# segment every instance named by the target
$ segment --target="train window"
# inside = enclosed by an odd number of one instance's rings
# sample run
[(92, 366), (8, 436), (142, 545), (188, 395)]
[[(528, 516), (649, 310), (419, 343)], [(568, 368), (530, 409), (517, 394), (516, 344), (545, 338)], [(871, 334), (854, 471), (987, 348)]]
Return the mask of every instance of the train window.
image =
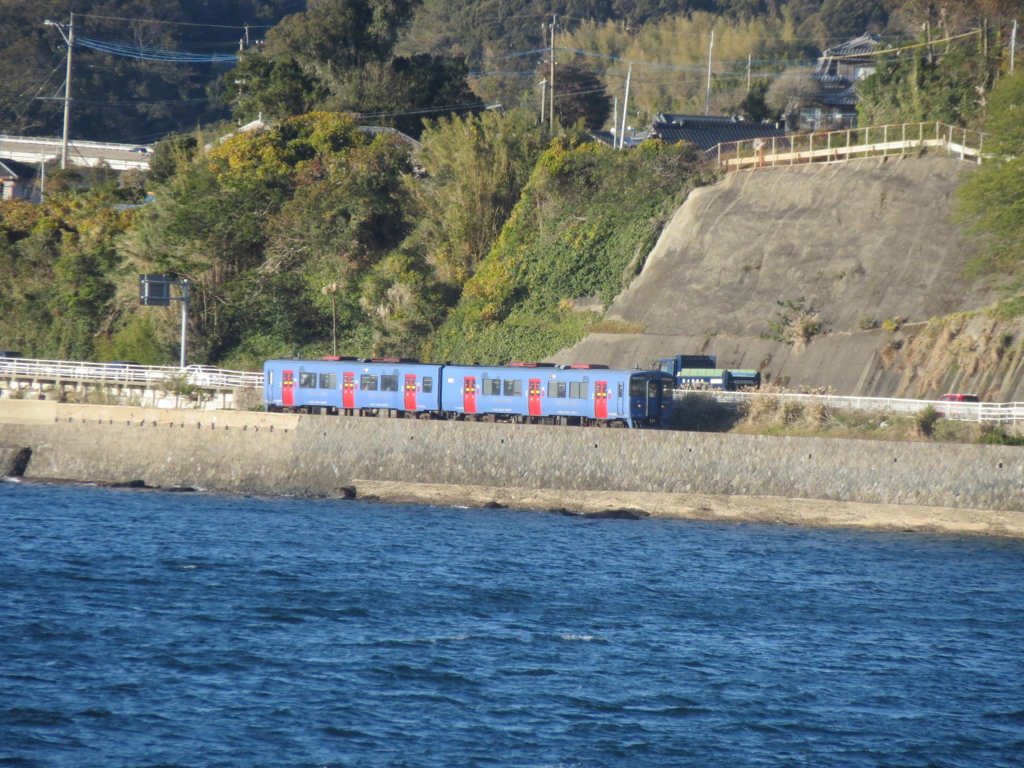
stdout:
[(624, 391), (624, 385), (621, 381), (618, 384), (618, 396), (619, 398), (623, 397)]
[(317, 382), (317, 374), (314, 372), (300, 372), (299, 377), (299, 388), (316, 388)]
[(274, 385), (274, 370), (267, 370), (267, 379), (266, 386), (269, 388)]
[(376, 391), (378, 388), (378, 378), (376, 375), (366, 374), (361, 374), (360, 379), (360, 390), (369, 391)]
[(380, 380), (380, 389), (383, 391), (391, 391), (398, 392), (398, 375), (381, 375)]
[(337, 386), (337, 374), (331, 373), (321, 373), (319, 376), (319, 389), (335, 389)]
[(432, 387), (433, 381), (432, 377), (423, 376), (422, 379), (422, 392), (427, 394), (432, 393)]
[(661, 393), (661, 386), (658, 380), (650, 379), (652, 380), (648, 380), (647, 393), (649, 398), (653, 398), (660, 397)]
[(565, 398), (567, 391), (566, 382), (550, 381), (552, 382), (548, 382), (548, 389), (547, 396), (554, 398)]
[(481, 394), (485, 395), (494, 396), (500, 395), (501, 381), (500, 379), (483, 379), (481, 389)]
[(503, 381), (503, 394), (508, 397), (511, 396), (518, 397), (522, 396), (522, 380), (511, 380), (507, 379)]
[(589, 387), (587, 382), (569, 382), (569, 398), (586, 399), (588, 396), (588, 391)]
[(643, 397), (645, 394), (645, 386), (644, 379), (639, 377), (630, 377), (630, 397)]

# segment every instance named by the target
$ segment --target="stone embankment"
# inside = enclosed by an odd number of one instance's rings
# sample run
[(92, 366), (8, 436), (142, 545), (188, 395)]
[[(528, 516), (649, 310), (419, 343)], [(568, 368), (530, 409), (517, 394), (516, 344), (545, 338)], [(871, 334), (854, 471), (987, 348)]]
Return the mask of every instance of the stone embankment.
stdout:
[(658, 431), (637, 431), (228, 412), (175, 411), (106, 406), (72, 406), (46, 402), (0, 401), (0, 458), (26, 448), (32, 453), (21, 473), (27, 478), (122, 483), (139, 480), (152, 487), (193, 487), (215, 491), (344, 498), (356, 496), (441, 503), (594, 511), (626, 508), (663, 516), (905, 530), (926, 530), (1024, 537), (1024, 451), (1016, 447), (885, 442)]

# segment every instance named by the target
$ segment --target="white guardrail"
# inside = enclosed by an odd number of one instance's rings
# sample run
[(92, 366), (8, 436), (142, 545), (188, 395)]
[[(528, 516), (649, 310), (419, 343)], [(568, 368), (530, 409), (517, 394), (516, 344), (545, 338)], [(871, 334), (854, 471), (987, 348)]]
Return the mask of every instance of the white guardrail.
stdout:
[(245, 372), (220, 369), (210, 366), (189, 366), (185, 368), (162, 366), (144, 366), (126, 362), (97, 363), (19, 358), (0, 358), (0, 378), (34, 381), (93, 381), (161, 386), (182, 383), (203, 387), (222, 388), (261, 387), (263, 382), (263, 374), (259, 372)]
[[(52, 147), (59, 150), (62, 146), (62, 138), (28, 137), (0, 134), (0, 148), (4, 147), (9, 148), (19, 145), (36, 145)], [(67, 145), (72, 149), (85, 149), (105, 151), (117, 151), (130, 152), (145, 145), (77, 140), (70, 140)]]
[(675, 394), (676, 400), (694, 393), (712, 396), (716, 401), (743, 404), (751, 397), (771, 397), (798, 402), (809, 402), (822, 403), (829, 407), (839, 409), (916, 414), (930, 405), (941, 415), (952, 419), (1013, 424), (1024, 423), (1024, 403), (986, 403), (940, 402), (936, 400), (918, 400), (894, 398), (884, 398), (762, 392), (735, 392), (712, 390), (686, 390), (676, 389)]

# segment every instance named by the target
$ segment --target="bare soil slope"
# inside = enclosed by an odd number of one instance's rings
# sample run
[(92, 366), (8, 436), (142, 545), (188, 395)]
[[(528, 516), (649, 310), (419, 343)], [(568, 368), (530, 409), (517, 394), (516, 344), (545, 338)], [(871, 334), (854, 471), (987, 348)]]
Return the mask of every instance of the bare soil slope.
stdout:
[[(758, 369), (797, 386), (828, 387), (842, 394), (929, 396), (934, 393), (917, 391), (901, 372), (894, 336), (882, 330), (862, 331), (863, 321), (901, 318), (909, 331), (934, 317), (986, 308), (999, 296), (995, 290), (959, 277), (975, 246), (950, 219), (951, 199), (960, 179), (975, 166), (947, 157), (874, 159), (838, 164), (735, 172), (716, 185), (695, 191), (673, 217), (639, 275), (608, 309), (607, 318), (645, 327), (644, 334), (596, 334), (551, 359), (561, 362), (599, 362), (626, 367), (676, 353), (717, 353), (720, 366)], [(761, 338), (778, 316), (780, 302), (800, 302), (819, 313), (825, 328), (805, 349)], [(932, 376), (930, 387), (942, 386)]]

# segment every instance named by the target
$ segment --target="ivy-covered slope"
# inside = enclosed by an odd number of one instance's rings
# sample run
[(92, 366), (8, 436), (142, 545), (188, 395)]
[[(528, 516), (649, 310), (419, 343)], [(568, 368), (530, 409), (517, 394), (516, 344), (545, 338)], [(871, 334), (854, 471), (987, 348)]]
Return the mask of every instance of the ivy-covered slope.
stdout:
[(435, 336), (426, 354), (430, 359), (492, 364), (517, 360), (536, 361), (578, 341), (599, 322), (597, 314), (574, 311), (571, 300), (597, 296), (605, 307), (641, 269), (665, 222), (693, 187), (706, 180), (700, 153), (693, 146), (646, 142), (634, 151), (622, 152), (594, 142), (572, 147), (558, 139), (543, 155), (496, 244), (463, 291), (461, 301)]

